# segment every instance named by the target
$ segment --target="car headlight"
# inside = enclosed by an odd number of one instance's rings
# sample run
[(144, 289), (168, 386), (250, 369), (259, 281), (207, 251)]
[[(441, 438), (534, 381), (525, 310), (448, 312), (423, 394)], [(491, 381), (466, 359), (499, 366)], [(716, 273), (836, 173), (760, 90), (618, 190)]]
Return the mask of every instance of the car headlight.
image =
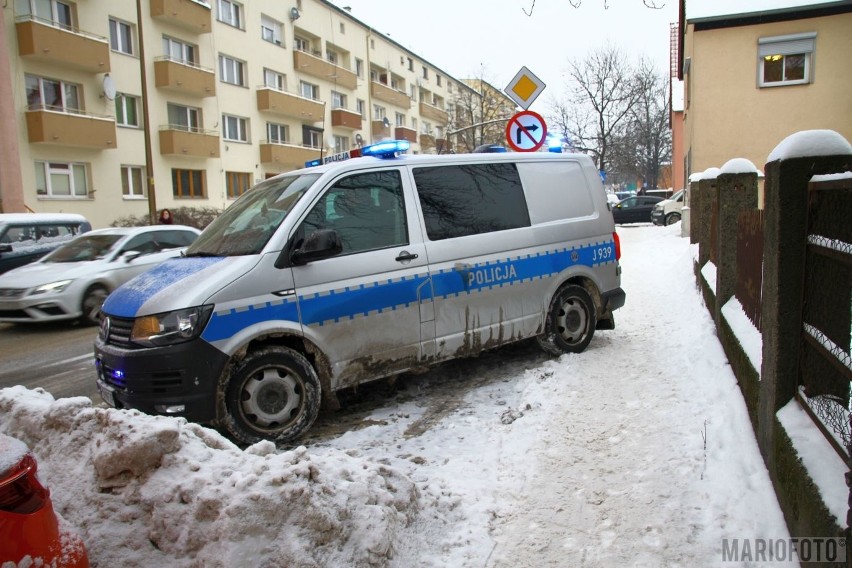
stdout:
[(63, 280), (42, 285), (35, 288), (30, 292), (29, 296), (52, 293), (57, 293), (62, 291), (74, 280)]
[(147, 347), (166, 346), (191, 340), (198, 336), (204, 328), (213, 310), (213, 305), (206, 305), (153, 315), (136, 318), (133, 325), (130, 338), (132, 342)]

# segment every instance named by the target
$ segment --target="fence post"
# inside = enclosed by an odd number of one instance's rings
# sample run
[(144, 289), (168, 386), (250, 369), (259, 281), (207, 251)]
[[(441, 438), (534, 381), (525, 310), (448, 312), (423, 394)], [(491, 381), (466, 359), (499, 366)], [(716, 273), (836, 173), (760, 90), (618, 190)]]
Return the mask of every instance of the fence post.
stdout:
[(766, 166), (764, 226), (764, 265), (762, 291), (762, 362), (758, 417), (758, 443), (771, 472), (774, 468), (774, 425), (776, 412), (795, 396), (798, 381), (804, 285), (808, 200), (808, 183), (813, 175), (845, 172), (852, 167), (852, 147), (839, 134), (829, 131), (806, 131), (793, 134), (779, 144), (770, 155)]
[(727, 162), (721, 169), (721, 173), (717, 178), (716, 196), (718, 201), (717, 247), (717, 269), (715, 315), (716, 325), (720, 326), (722, 306), (735, 294), (737, 275), (737, 247), (738, 217), (741, 211), (756, 209), (758, 200), (757, 168), (748, 159), (736, 158)]
[[(700, 199), (700, 203), (698, 209), (698, 237), (699, 251), (698, 264), (699, 270), (703, 267), (710, 258), (711, 240), (713, 237), (711, 229), (712, 223), (712, 214), (715, 201), (715, 195), (716, 179), (720, 171), (720, 168), (710, 168), (705, 170), (700, 181), (698, 182)], [(693, 219), (693, 224), (697, 220)]]
[(690, 244), (696, 244), (698, 240), (697, 220), (700, 201), (700, 196), (698, 192), (699, 184), (701, 177), (701, 173), (695, 173), (690, 175), (687, 185), (684, 211), (682, 211), (682, 236), (689, 236), (690, 240)]

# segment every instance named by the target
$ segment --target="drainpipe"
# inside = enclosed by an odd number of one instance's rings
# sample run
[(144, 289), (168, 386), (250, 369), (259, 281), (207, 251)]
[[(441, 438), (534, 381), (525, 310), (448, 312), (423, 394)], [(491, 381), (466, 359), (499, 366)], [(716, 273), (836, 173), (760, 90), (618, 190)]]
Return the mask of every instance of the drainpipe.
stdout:
[(144, 48), (142, 12), (141, 0), (136, 0), (137, 12), (137, 24), (139, 52), (139, 57), (143, 110), (142, 115), (145, 146), (145, 152), (149, 221), (153, 226), (157, 221), (157, 212), (155, 187), (153, 161), (151, 145), (151, 132), (149, 116), (148, 94), (146, 61)]

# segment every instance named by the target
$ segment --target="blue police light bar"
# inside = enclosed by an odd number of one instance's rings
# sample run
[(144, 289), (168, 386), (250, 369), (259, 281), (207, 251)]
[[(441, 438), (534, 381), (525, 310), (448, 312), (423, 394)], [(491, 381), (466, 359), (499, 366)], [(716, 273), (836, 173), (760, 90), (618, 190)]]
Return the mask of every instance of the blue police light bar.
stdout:
[(306, 160), (305, 165), (306, 168), (318, 166), (322, 164), (323, 163), (321, 159), (316, 159), (314, 160), (307, 161)]
[(558, 137), (554, 136), (548, 136), (547, 145), (548, 143), (548, 151), (554, 153), (562, 153), (562, 139)]
[(361, 150), (361, 156), (372, 156), (382, 158), (393, 158), (406, 151), (410, 148), (410, 143), (405, 140), (393, 140), (391, 141), (385, 141), (369, 146), (363, 147)]

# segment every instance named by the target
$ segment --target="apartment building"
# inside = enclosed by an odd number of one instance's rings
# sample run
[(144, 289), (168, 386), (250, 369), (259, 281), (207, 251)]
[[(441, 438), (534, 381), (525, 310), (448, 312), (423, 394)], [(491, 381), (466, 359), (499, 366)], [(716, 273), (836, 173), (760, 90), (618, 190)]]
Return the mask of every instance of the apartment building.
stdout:
[(11, 0), (2, 9), (0, 72), (9, 74), (0, 81), (0, 115), (18, 126), (0, 131), (0, 203), (3, 211), (74, 212), (87, 216), (96, 227), (108, 225), (121, 216), (146, 214), (153, 205), (158, 209), (197, 206), (223, 208), (261, 179), (304, 166), (304, 162), (388, 138), (409, 140), (414, 153), (434, 153), (452, 148), (446, 136), (454, 94), (469, 87), (326, 0), (251, 0), (137, 0), (131, 3), (108, 0)]

